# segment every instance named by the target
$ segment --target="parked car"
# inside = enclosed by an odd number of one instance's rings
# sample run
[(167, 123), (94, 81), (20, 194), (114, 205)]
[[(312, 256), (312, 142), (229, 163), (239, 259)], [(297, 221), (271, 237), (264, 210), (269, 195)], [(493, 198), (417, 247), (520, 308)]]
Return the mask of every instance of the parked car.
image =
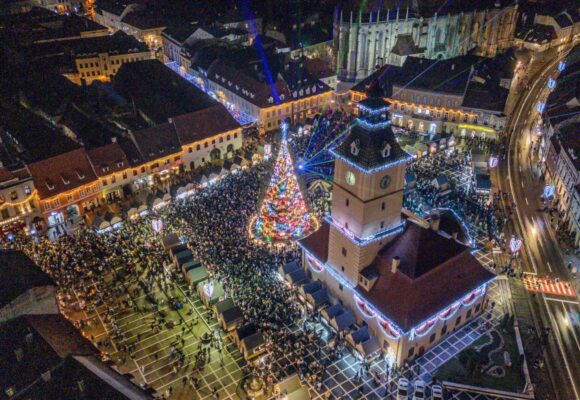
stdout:
[(405, 378), (400, 378), (398, 382), (397, 395), (397, 400), (407, 400), (408, 398), (409, 381)]
[(431, 389), (431, 400), (443, 400), (443, 389), (441, 385), (433, 385)]
[(414, 383), (414, 389), (413, 400), (422, 400), (426, 399), (426, 385), (424, 381), (419, 379), (417, 379)]

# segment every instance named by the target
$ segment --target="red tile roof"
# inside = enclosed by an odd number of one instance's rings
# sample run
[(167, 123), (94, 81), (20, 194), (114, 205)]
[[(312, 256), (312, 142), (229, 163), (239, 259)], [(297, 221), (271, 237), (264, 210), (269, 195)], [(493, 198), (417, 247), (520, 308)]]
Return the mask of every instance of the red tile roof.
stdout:
[(169, 123), (163, 123), (147, 128), (132, 132), (134, 142), (143, 158), (146, 161), (153, 161), (181, 151), (181, 147), (173, 125)]
[(0, 167), (0, 183), (6, 182), (14, 179), (15, 177), (12, 173), (11, 171), (4, 167)]
[(111, 143), (106, 145), (95, 148), (88, 151), (89, 160), (90, 160), (96, 173), (100, 177), (105, 176), (114, 172), (118, 172), (123, 170), (129, 168), (129, 163), (123, 150), (118, 143)]
[(316, 231), (310, 235), (303, 239), (299, 241), (300, 246), (310, 253), (321, 262), (324, 263), (328, 260), (329, 234), (329, 225), (326, 221), (322, 221), (320, 228)]
[(223, 105), (217, 103), (215, 106), (176, 117), (172, 119), (173, 124), (181, 145), (185, 145), (236, 129), (241, 127), (239, 123), (233, 118)]
[[(494, 275), (479, 263), (471, 253), (470, 248), (459, 243), (452, 239), (448, 239), (427, 228), (424, 228), (413, 223), (408, 223), (405, 231), (383, 248), (370, 266), (362, 271), (373, 270), (380, 276), (369, 292), (359, 286), (356, 291), (401, 328), (407, 331), (492, 279)], [(400, 256), (400, 266), (396, 273), (391, 272), (392, 261), (395, 256)]]
[(98, 180), (89, 161), (87, 154), (83, 148), (79, 148), (53, 157), (29, 164), (29, 169), (33, 178), (35, 185), (41, 199), (48, 198), (69, 191)]

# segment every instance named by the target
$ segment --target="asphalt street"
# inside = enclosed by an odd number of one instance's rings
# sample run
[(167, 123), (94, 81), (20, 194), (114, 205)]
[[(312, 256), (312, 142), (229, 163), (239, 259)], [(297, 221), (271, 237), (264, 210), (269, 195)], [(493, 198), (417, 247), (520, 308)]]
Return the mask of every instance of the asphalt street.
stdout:
[[(541, 210), (543, 206), (541, 198), (545, 183), (538, 173), (537, 163), (532, 156), (532, 134), (537, 115), (536, 104), (544, 98), (548, 79), (555, 75), (556, 68), (564, 53), (549, 53), (541, 60), (536, 60), (536, 67), (528, 70), (528, 88), (521, 91), (516, 99), (509, 128), (513, 130), (511, 137), (508, 163), (503, 163), (498, 174), (500, 188), (504, 191), (509, 191), (516, 206), (515, 223), (511, 226), (515, 234), (524, 240), (521, 254), (524, 272), (541, 277), (558, 278), (563, 281), (571, 281), (567, 265), (547, 214)], [(547, 351), (547, 362), (557, 396), (562, 399), (580, 399), (580, 327), (576, 316), (580, 311), (580, 304), (577, 297), (565, 297), (542, 293), (535, 295), (529, 294), (528, 298), (537, 321), (540, 332), (548, 326), (550, 330)]]

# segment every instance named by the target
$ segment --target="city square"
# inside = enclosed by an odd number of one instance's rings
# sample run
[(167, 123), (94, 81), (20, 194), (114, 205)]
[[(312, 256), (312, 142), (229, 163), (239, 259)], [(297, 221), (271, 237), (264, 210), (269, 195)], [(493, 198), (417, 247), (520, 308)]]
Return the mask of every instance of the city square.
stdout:
[(182, 0), (120, 2), (116, 0), (14, 0), (0, 7), (0, 34), (4, 74), (0, 79), (0, 381), (2, 399), (348, 400), (579, 399), (580, 331), (578, 260), (580, 214), (577, 70), (580, 66), (580, 12), (574, 3), (550, 4), (537, 0), (514, 4), (502, 1), (456, 4), (448, 0), (289, 2), (262, 0), (189, 3)]

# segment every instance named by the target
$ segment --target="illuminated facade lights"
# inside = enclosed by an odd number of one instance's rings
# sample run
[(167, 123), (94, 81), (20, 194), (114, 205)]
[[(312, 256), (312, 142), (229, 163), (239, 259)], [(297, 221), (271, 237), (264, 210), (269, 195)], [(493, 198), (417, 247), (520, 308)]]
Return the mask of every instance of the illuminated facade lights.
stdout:
[(373, 122), (362, 118), (358, 118), (357, 120), (357, 124), (368, 130), (380, 130), (386, 128), (391, 125), (391, 120)]
[(346, 236), (351, 242), (359, 247), (363, 247), (367, 245), (397, 234), (403, 232), (404, 228), (404, 222), (393, 228), (381, 231), (375, 234), (362, 238), (357, 237), (354, 233), (347, 228), (337, 223), (330, 215), (326, 215), (325, 218), (326, 221)]
[(345, 288), (349, 289), (353, 291), (353, 298), (361, 314), (368, 319), (376, 318), (383, 333), (389, 338), (395, 340), (399, 339), (401, 335), (409, 334), (412, 339), (426, 335), (435, 324), (436, 320), (446, 321), (450, 319), (463, 307), (469, 307), (486, 294), (489, 283), (491, 283), (495, 277), (481, 285), (477, 288), (445, 308), (439, 311), (407, 331), (400, 328), (392, 321), (370, 303), (364, 299), (356, 292), (356, 288), (331, 266), (327, 263), (323, 263), (308, 251), (303, 245), (298, 243), (305, 253), (308, 266), (315, 272), (319, 274), (325, 271)]
[(369, 108), (359, 103), (357, 106), (361, 112), (363, 112), (372, 115), (376, 115), (384, 113), (388, 111), (389, 111), (390, 107), (388, 106), (383, 107), (375, 109), (371, 108)]
[(334, 150), (330, 150), (330, 153), (335, 157), (339, 159), (347, 164), (352, 167), (366, 174), (371, 174), (385, 170), (402, 163), (405, 163), (412, 160), (414, 158), (408, 155), (400, 159), (384, 164), (380, 166), (368, 169), (363, 167), (358, 164), (351, 161), (345, 157), (339, 154)]

